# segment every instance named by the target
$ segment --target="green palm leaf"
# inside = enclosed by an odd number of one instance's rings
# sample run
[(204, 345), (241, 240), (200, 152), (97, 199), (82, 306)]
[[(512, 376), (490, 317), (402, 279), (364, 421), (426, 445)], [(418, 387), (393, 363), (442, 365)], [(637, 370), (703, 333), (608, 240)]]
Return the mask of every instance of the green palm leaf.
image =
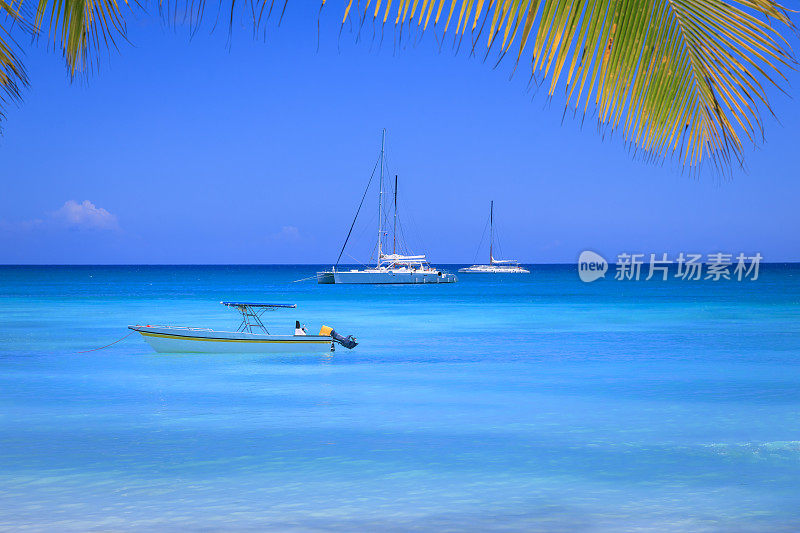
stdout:
[(16, 47), (9, 29), (15, 25), (22, 25), (18, 4), (14, 5), (4, 0), (0, 0), (0, 103), (4, 105), (11, 101), (19, 101), (21, 87), (27, 85), (27, 77), (23, 66), (15, 52)]
[[(796, 64), (786, 41), (772, 24), (794, 29), (786, 10), (774, 0), (365, 0), (359, 3), (346, 0), (342, 23), (354, 17), (359, 28), (366, 17), (425, 32), (431, 22), (460, 44), (466, 35), (472, 51), (483, 49), (485, 54), (496, 53), (498, 62), (509, 53), (519, 62), (529, 58), (532, 79), (546, 86), (551, 97), (562, 91), (566, 108), (580, 115), (594, 114), (603, 129), (622, 132), (625, 139), (653, 159), (677, 155), (682, 163), (693, 169), (708, 160), (722, 170), (741, 160), (744, 138), (755, 144), (763, 135), (762, 112), (772, 112), (764, 86), (779, 86), (787, 80), (781, 71)], [(63, 52), (71, 75), (90, 66), (91, 58), (125, 36), (124, 12), (131, 8), (114, 0), (21, 0), (36, 8), (27, 30), (35, 35), (43, 34)], [(19, 98), (19, 88), (26, 83), (24, 70), (13, 52), (9, 29), (16, 20), (25, 25), (18, 3), (0, 0), (0, 82), (4, 100)], [(248, 0), (255, 29), (271, 14), (275, 0)], [(166, 13), (179, 11), (190, 12), (190, 22), (199, 22), (206, 2), (166, 5)], [(234, 9), (245, 4), (230, 1), (230, 27), (233, 23)], [(283, 1), (281, 17), (288, 0)]]
[[(709, 160), (721, 170), (742, 159), (743, 136), (756, 143), (762, 135), (762, 110), (771, 111), (763, 84), (777, 85), (786, 79), (780, 71), (796, 64), (787, 44), (770, 22), (793, 28), (786, 9), (772, 0), (486, 0), (439, 0), (434, 23), (449, 31), (452, 15), (456, 13), (454, 39), (459, 41), (468, 31), (474, 47), (483, 46), (502, 58), (517, 41), (515, 53), (518, 63), (526, 53), (530, 58), (532, 75), (546, 84), (551, 97), (563, 86), (566, 105), (585, 115), (591, 105), (600, 125), (612, 131), (621, 130), (626, 139), (653, 157), (662, 158), (677, 153), (684, 164), (693, 168)], [(395, 21), (424, 30), (436, 1), (400, 0)], [(445, 4), (449, 4), (447, 21), (439, 20)], [(381, 17), (376, 6), (372, 18)]]
[(49, 41), (60, 47), (72, 76), (78, 71), (88, 69), (91, 55), (116, 45), (116, 39), (125, 36), (125, 24), (122, 12), (117, 0), (39, 0), (36, 9), (33, 30), (35, 34), (46, 32)]

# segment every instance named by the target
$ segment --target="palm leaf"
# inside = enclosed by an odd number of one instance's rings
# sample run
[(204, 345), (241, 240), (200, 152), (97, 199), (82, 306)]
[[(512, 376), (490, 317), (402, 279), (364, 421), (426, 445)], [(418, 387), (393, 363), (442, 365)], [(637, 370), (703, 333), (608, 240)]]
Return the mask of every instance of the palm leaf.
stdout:
[(38, 0), (33, 26), (34, 34), (46, 33), (48, 40), (61, 49), (72, 77), (79, 71), (88, 69), (91, 65), (91, 58), (107, 48), (116, 46), (116, 39), (125, 37), (125, 24), (122, 12), (117, 0)]
[[(476, 28), (488, 28), (485, 45), (487, 53), (494, 50), (500, 60), (517, 40), (516, 63), (526, 54), (530, 55), (532, 77), (546, 81), (551, 98), (563, 87), (565, 106), (585, 115), (591, 110), (603, 130), (620, 131), (626, 140), (654, 159), (676, 156), (691, 169), (708, 161), (722, 171), (742, 161), (743, 137), (756, 144), (763, 136), (762, 112), (772, 112), (764, 85), (779, 86), (787, 80), (781, 71), (796, 64), (786, 40), (771, 23), (794, 30), (786, 9), (774, 0), (486, 0), (440, 0), (434, 26), (440, 23), (438, 15), (446, 2), (450, 4), (444, 32), (450, 31), (449, 21), (454, 12), (459, 14), (452, 38), (459, 41), (468, 31), (475, 50), (481, 33)], [(396, 24), (429, 15), (434, 5), (432, 0), (428, 12), (414, 4), (397, 16)], [(381, 11), (376, 7), (372, 16), (378, 18)], [(467, 24), (473, 9), (472, 24)]]
[[(14, 5), (4, 0), (0, 0), (0, 104), (4, 105), (11, 101), (20, 101), (20, 88), (28, 84), (27, 77), (23, 66), (15, 52), (16, 46), (9, 29), (16, 25), (21, 25), (19, 4)], [(4, 116), (0, 112), (0, 117)]]
[[(484, 46), (486, 55), (496, 51), (498, 63), (513, 48), (517, 65), (526, 54), (530, 59), (531, 78), (547, 85), (550, 97), (563, 89), (565, 108), (584, 116), (591, 112), (604, 130), (621, 131), (625, 139), (653, 159), (677, 155), (684, 164), (694, 169), (708, 160), (722, 170), (741, 160), (744, 138), (755, 144), (763, 135), (762, 112), (772, 112), (764, 86), (779, 86), (787, 81), (782, 71), (796, 64), (787, 43), (774, 26), (794, 29), (786, 9), (773, 0), (382, 0), (355, 2), (346, 0), (343, 22), (350, 18), (389, 21), (425, 32), (430, 21), (454, 36), (454, 44), (468, 34), (472, 51)], [(20, 1), (35, 7), (32, 22), (26, 29), (35, 35), (43, 34), (63, 52), (71, 75), (88, 67), (95, 55), (125, 37), (124, 5), (115, 0), (21, 0), (0, 0), (0, 72), (1, 102), (19, 98), (19, 90), (27, 81), (9, 32), (10, 25), (27, 23), (20, 14)], [(206, 1), (158, 0), (159, 11), (188, 13), (190, 24), (199, 25)], [(275, 0), (231, 1), (229, 28), (233, 26), (235, 9), (248, 4), (256, 30), (272, 11)], [(228, 4), (218, 3), (218, 12)], [(282, 17), (288, 0), (283, 0)]]

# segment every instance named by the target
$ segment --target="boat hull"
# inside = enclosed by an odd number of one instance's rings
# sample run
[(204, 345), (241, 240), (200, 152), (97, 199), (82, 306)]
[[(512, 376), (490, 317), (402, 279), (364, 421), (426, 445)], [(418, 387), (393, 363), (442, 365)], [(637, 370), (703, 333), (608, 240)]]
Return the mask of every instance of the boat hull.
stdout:
[(323, 284), (430, 284), (452, 283), (457, 281), (457, 277), (450, 273), (435, 271), (352, 271), (318, 272), (318, 283)]
[(317, 280), (319, 284), (332, 284), (336, 283), (335, 278), (333, 272), (317, 272)]
[(267, 335), (236, 332), (226, 332), (188, 328), (157, 327), (147, 326), (129, 326), (129, 328), (140, 333), (152, 348), (159, 353), (323, 353), (329, 351), (332, 344), (332, 337), (313, 335)]
[(466, 267), (458, 270), (459, 273), (474, 274), (529, 274), (530, 271), (521, 267), (511, 267), (509, 268), (485, 266), (474, 266), (472, 267)]

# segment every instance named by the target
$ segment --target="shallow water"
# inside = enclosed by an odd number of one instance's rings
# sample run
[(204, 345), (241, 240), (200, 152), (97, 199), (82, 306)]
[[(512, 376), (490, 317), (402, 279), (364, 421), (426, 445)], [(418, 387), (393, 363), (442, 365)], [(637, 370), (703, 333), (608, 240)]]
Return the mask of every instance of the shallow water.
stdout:
[[(291, 281), (312, 275), (318, 267), (0, 267), (0, 529), (62, 530), (195, 529), (518, 531), (794, 531), (800, 525), (800, 265), (768, 265), (756, 282), (580, 282), (573, 266), (533, 266), (532, 275), (501, 280), (463, 274), (458, 284), (434, 286), (327, 286)], [(296, 317), (314, 330), (324, 323), (357, 336), (361, 344), (353, 351), (298, 356), (156, 355), (137, 334), (101, 351), (75, 354), (122, 338), (127, 324), (160, 323), (229, 329), (236, 326), (236, 314), (218, 304), (219, 300), (296, 302), (299, 308), (268, 315), (273, 332), (291, 332)]]

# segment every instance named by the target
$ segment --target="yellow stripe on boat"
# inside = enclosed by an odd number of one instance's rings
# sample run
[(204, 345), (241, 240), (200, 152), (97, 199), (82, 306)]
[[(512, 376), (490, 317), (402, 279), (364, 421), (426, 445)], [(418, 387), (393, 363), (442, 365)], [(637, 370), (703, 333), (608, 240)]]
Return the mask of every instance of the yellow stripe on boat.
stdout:
[(311, 343), (328, 344), (332, 341), (328, 339), (314, 340), (280, 340), (258, 339), (227, 339), (200, 337), (194, 337), (173, 335), (149, 332), (138, 330), (143, 336), (147, 336), (183, 340), (219, 342), (259, 343), (283, 343), (302, 344)]

